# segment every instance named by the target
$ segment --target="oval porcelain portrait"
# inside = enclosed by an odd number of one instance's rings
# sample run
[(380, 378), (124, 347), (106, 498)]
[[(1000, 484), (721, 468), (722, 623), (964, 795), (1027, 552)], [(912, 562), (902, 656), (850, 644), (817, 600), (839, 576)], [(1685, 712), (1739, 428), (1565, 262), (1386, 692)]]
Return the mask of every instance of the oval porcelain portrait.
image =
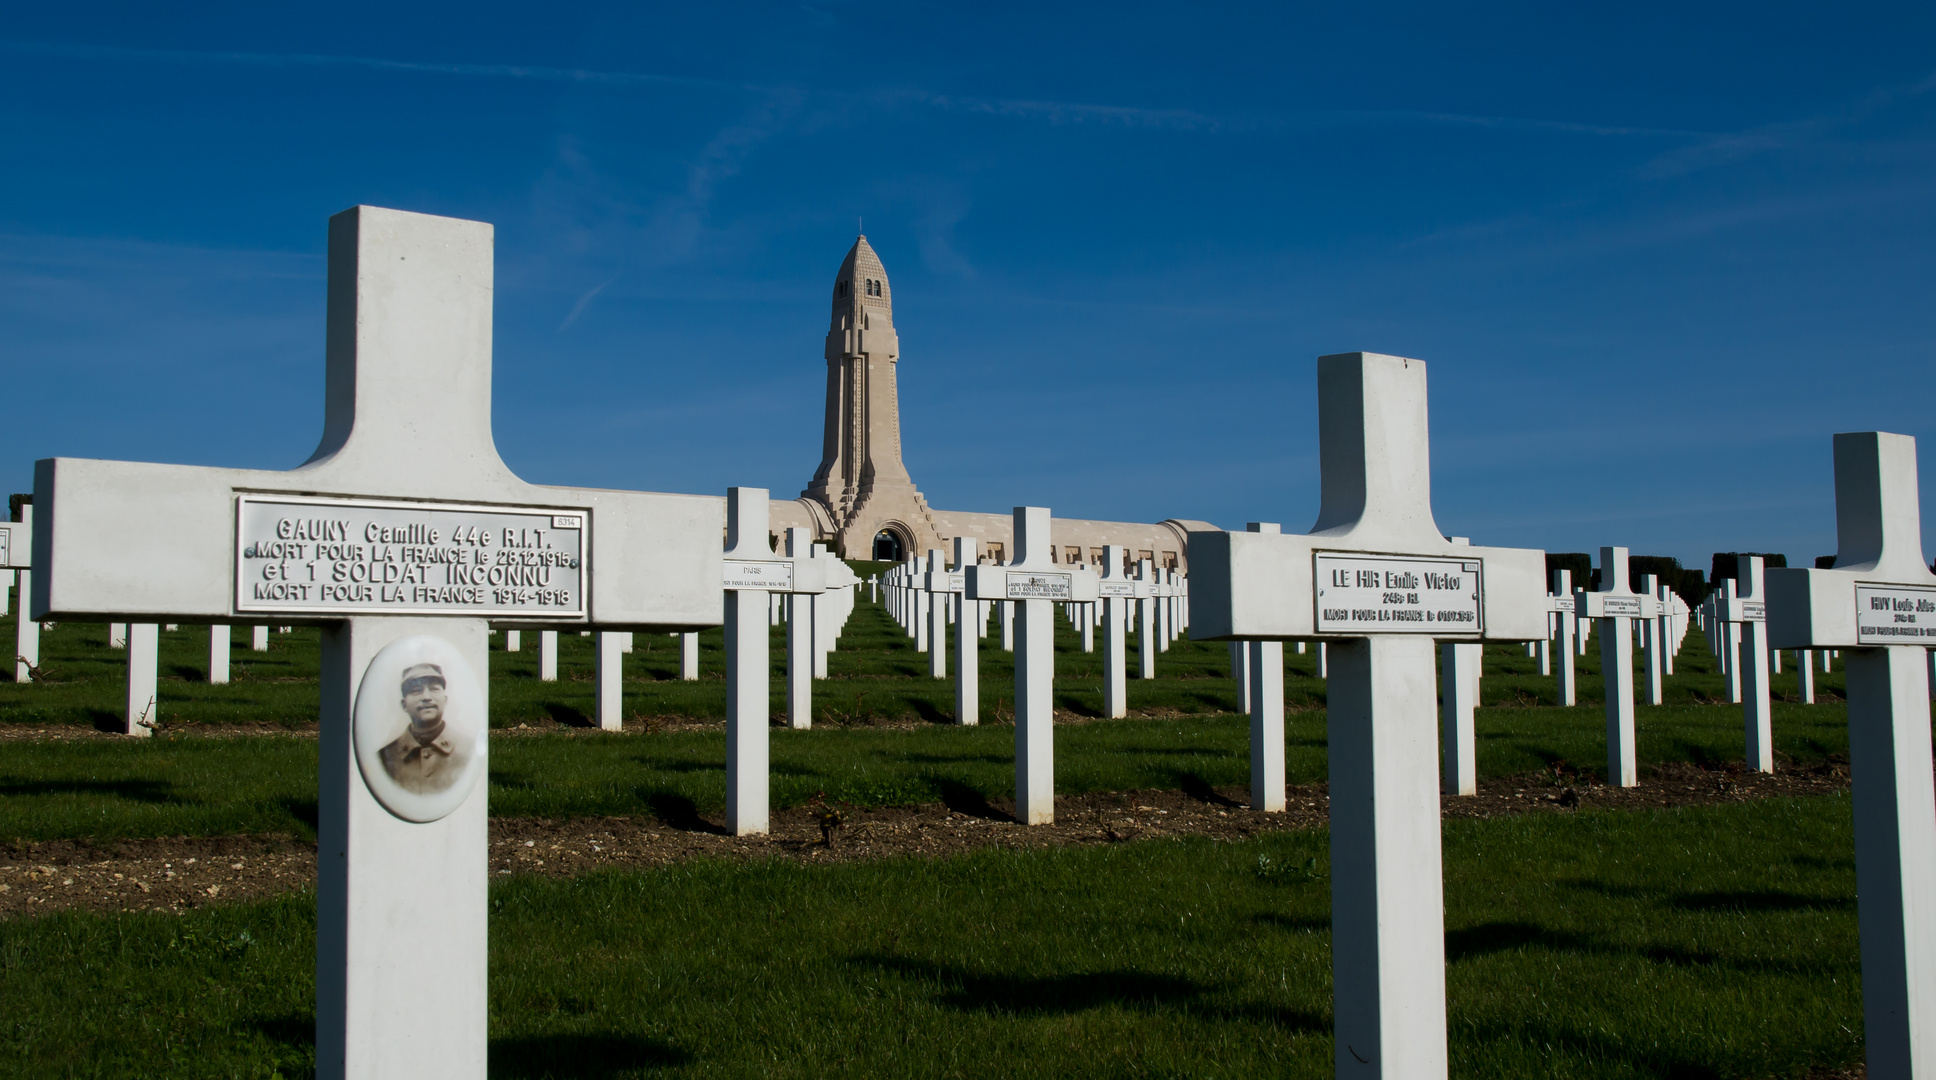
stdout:
[(389, 643), (371, 661), (358, 690), (353, 713), (353, 747), (365, 783), (380, 803), (399, 818), (417, 823), (439, 820), (461, 805), (486, 770), (485, 695), (460, 651), (443, 638), (414, 634)]

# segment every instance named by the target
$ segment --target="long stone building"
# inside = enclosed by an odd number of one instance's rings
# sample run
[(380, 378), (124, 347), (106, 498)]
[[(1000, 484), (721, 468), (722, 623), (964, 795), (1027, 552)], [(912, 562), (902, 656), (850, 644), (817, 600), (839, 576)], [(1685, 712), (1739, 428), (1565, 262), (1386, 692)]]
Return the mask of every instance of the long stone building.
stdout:
[[(975, 537), (988, 557), (998, 562), (1012, 557), (1012, 518), (1010, 513), (936, 510), (916, 487), (904, 463), (898, 401), (899, 340), (893, 324), (892, 291), (884, 266), (864, 235), (859, 237), (841, 265), (833, 285), (830, 324), (824, 351), (827, 370), (822, 459), (805, 491), (796, 499), (772, 501), (771, 527), (805, 526), (843, 558), (897, 561), (932, 549), (951, 550), (954, 536)], [(1216, 528), (1206, 522), (1171, 519), (1152, 524), (1057, 518), (1051, 524), (1055, 558), (1058, 563), (1100, 564), (1105, 544), (1126, 547), (1132, 559), (1150, 559), (1162, 567), (1186, 568), (1188, 532)]]

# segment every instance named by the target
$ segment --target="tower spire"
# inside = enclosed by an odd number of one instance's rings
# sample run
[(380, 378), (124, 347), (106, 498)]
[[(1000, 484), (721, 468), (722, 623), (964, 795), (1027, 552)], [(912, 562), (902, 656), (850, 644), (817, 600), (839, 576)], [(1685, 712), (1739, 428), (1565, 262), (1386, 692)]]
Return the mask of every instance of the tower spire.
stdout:
[(863, 233), (857, 237), (836, 275), (824, 356), (828, 364), (823, 459), (803, 496), (823, 503), (840, 533), (841, 549), (848, 557), (870, 557), (877, 532), (888, 531), (910, 552), (940, 546), (941, 541), (924, 500), (914, 486), (902, 459), (897, 384), (899, 341), (893, 323), (892, 290), (883, 264)]

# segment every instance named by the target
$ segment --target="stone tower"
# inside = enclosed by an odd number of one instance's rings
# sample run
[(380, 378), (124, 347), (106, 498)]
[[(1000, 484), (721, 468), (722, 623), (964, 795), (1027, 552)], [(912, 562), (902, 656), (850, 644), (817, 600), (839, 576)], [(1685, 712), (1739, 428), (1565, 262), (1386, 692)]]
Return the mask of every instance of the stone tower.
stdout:
[(839, 269), (833, 290), (831, 319), (825, 347), (827, 378), (823, 458), (802, 498), (819, 503), (829, 513), (841, 556), (849, 558), (908, 557), (943, 545), (927, 502), (914, 485), (902, 460), (897, 384), (899, 345), (892, 319), (891, 291), (883, 264), (864, 236), (859, 236)]

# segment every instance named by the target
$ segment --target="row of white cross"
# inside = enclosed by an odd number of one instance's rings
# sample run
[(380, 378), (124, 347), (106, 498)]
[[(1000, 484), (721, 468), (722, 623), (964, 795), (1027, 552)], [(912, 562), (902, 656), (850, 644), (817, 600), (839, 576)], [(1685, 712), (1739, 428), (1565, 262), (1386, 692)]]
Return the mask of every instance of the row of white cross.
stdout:
[[(490, 428), (492, 231), (484, 224), (360, 207), (331, 219), (324, 438), (310, 461), (289, 473), (58, 459), (36, 465), (29, 615), (36, 620), (233, 623), (265, 618), (321, 626), (323, 645), (317, 919), (317, 1075), (324, 1077), (480, 1077), (485, 1075), (487, 943), (485, 732), (448, 762), (468, 783), (411, 795), (423, 776), (391, 768), (422, 719), (487, 717), (490, 629), (688, 632), (725, 623), (729, 666), (729, 825), (742, 832), (766, 816), (768, 593), (823, 597), (830, 563), (791, 538), (779, 557), (767, 545), (765, 493), (736, 488), (727, 500), (727, 551), (720, 552), (717, 498), (527, 485), (501, 464)], [(1444, 1078), (1447, 1061), (1435, 646), (1542, 640), (1551, 610), (1541, 551), (1453, 544), (1432, 520), (1425, 364), (1358, 352), (1318, 360), (1322, 509), (1311, 533), (1209, 532), (1190, 539), (1192, 638), (1326, 646), (1335, 1045), (1338, 1076)], [(1835, 568), (1750, 574), (1736, 600), (1765, 605), (1765, 622), (1743, 621), (1742, 673), (1772, 648), (1846, 650), (1868, 1074), (1936, 1080), (1936, 785), (1932, 784), (1926, 650), (1936, 639), (1936, 579), (1922, 561), (1913, 439), (1868, 432), (1835, 437), (1839, 545)], [(963, 602), (1014, 606), (1018, 818), (1029, 823), (1052, 815), (1053, 604), (1103, 600), (1101, 575), (1050, 560), (1047, 510), (1017, 511), (1014, 562), (995, 567), (957, 549)], [(1629, 589), (1616, 552), (1597, 591), (1573, 595), (1575, 615), (1597, 619), (1614, 669), (1629, 670), (1632, 640), (1626, 619), (1648, 618), (1654, 596)], [(1261, 648), (1253, 673), (1282, 668)], [(1470, 686), (1458, 660), (1447, 688)]]

